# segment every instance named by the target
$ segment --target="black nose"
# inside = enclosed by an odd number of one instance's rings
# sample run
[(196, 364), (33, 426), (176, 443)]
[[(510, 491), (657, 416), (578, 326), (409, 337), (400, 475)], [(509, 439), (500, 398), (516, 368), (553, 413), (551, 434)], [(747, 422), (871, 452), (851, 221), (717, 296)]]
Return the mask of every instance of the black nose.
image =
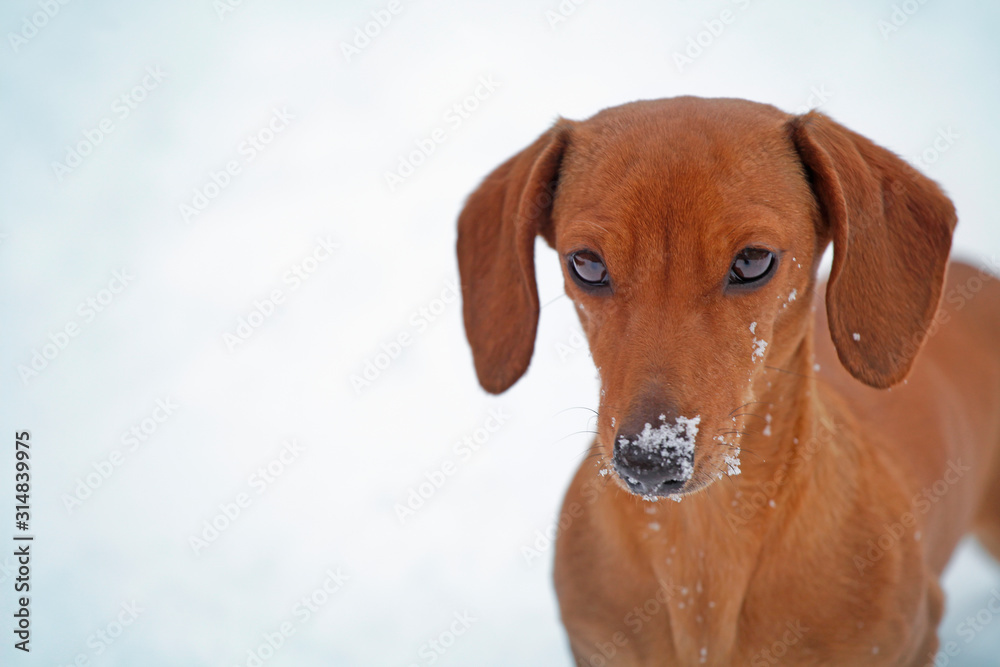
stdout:
[(613, 449), (613, 465), (632, 493), (649, 496), (665, 496), (678, 493), (692, 476), (695, 444), (700, 419), (677, 417), (670, 419), (663, 413), (652, 423), (646, 420), (641, 428), (619, 429)]

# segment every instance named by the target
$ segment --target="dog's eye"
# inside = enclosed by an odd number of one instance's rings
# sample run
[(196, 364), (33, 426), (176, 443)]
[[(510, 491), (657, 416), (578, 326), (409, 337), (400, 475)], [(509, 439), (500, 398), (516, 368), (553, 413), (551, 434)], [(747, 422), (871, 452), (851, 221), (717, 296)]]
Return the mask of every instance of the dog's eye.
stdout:
[(775, 263), (774, 253), (766, 249), (749, 247), (742, 250), (736, 257), (730, 269), (729, 280), (730, 284), (739, 285), (745, 285), (757, 282), (769, 275), (773, 268)]
[(606, 267), (600, 256), (589, 250), (573, 252), (568, 259), (570, 273), (579, 284), (584, 287), (599, 287), (607, 285), (609, 281)]

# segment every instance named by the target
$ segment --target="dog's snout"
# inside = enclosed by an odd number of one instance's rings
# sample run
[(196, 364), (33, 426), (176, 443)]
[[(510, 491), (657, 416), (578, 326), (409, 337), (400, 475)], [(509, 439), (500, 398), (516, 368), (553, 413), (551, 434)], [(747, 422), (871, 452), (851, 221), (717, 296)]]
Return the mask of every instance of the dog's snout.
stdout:
[(616, 433), (612, 459), (615, 470), (633, 493), (646, 496), (665, 496), (679, 493), (693, 474), (695, 442), (700, 421), (698, 416), (689, 418), (677, 415), (676, 411), (669, 409), (652, 413), (658, 416), (651, 418), (632, 418), (626, 421)]

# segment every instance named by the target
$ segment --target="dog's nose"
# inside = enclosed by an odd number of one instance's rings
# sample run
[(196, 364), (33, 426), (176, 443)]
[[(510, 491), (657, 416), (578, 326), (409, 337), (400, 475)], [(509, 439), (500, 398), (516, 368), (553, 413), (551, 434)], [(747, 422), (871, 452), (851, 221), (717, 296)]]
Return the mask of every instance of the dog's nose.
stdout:
[(700, 417), (687, 418), (678, 415), (672, 410), (665, 410), (653, 418), (631, 419), (624, 423), (616, 434), (613, 452), (613, 464), (615, 469), (633, 493), (649, 496), (665, 496), (678, 493), (693, 474), (693, 467), (695, 443)]

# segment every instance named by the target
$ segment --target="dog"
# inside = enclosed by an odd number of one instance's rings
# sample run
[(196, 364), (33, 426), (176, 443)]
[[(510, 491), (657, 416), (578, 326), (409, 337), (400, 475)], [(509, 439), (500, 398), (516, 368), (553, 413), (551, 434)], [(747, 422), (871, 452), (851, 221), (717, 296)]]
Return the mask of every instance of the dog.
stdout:
[[(929, 665), (935, 659), (944, 600), (938, 579), (959, 539), (971, 530), (994, 556), (1000, 557), (1000, 285), (988, 272), (948, 260), (956, 211), (939, 186), (889, 151), (816, 111), (797, 116), (745, 100), (684, 97), (624, 104), (579, 122), (563, 119), (490, 174), (468, 198), (459, 216), (457, 248), (466, 331), (480, 385), (492, 394), (504, 392), (525, 373), (531, 359), (539, 314), (533, 251), (538, 234), (556, 251), (601, 381), (594, 447), (573, 478), (564, 502), (555, 556), (554, 583), (572, 653), (578, 665)], [(825, 286), (818, 283), (817, 268), (831, 242), (834, 260)]]

